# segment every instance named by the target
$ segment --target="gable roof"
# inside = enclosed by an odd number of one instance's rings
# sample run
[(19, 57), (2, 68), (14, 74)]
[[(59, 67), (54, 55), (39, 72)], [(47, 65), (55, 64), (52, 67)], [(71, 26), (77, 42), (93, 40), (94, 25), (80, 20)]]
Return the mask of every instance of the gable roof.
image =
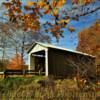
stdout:
[(42, 46), (47, 48), (51, 48), (60, 50), (67, 51), (79, 54), (85, 55), (86, 56), (95, 57), (95, 56), (85, 53), (78, 51), (73, 50), (61, 47), (56, 46), (51, 44), (47, 44), (38, 42), (34, 42), (36, 43), (32, 43), (34, 44), (29, 48), (28, 53), (33, 49), (36, 44), (38, 44)]

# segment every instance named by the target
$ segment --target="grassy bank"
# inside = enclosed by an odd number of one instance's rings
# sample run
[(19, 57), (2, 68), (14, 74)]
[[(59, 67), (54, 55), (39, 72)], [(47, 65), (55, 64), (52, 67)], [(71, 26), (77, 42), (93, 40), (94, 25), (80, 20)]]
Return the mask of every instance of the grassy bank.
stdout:
[(45, 77), (39, 76), (34, 76), (30, 78), (20, 77), (22, 78), (10, 78), (0, 79), (0, 100), (100, 100), (99, 95), (100, 92), (95, 90), (92, 90), (82, 91), (77, 88), (77, 85), (74, 80), (70, 79), (58, 80), (50, 80)]

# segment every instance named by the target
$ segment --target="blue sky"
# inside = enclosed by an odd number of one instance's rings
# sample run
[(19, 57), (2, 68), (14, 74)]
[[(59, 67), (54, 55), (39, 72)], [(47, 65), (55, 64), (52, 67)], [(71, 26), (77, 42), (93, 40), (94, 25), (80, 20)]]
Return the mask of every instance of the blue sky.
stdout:
[(97, 20), (95, 19), (99, 19), (100, 17), (100, 10), (97, 15), (96, 13), (79, 18), (81, 19), (77, 22), (78, 21), (71, 21), (69, 24), (73, 26), (74, 28), (75, 26), (76, 31), (72, 33), (70, 33), (67, 29), (64, 34), (65, 37), (61, 39), (59, 43), (57, 44), (60, 46), (61, 46), (71, 49), (75, 49), (77, 45), (78, 41), (78, 33), (84, 29), (89, 27)]
[[(74, 50), (76, 49), (78, 42), (78, 33), (84, 29), (89, 27), (97, 20), (95, 19), (100, 19), (100, 11), (97, 12), (92, 14), (89, 14), (89, 15), (82, 17), (81, 16), (79, 21), (72, 21), (68, 24), (71, 26), (75, 27), (76, 31), (72, 33), (69, 32), (68, 29), (65, 29), (64, 36), (64, 38), (61, 38), (58, 43), (57, 43), (55, 38), (53, 36), (52, 39), (52, 44), (62, 47), (63, 47)], [(48, 15), (46, 18), (40, 20), (43, 21), (48, 20)], [(26, 54), (25, 59), (26, 63), (28, 63), (27, 56)], [(30, 0), (21, 0), (25, 3)], [(7, 1), (5, 0), (0, 0), (0, 5), (3, 1)], [(0, 12), (0, 16), (2, 16), (2, 12)], [(1, 53), (0, 56), (2, 56)], [(71, 0), (67, 0), (69, 1)]]
[[(79, 18), (81, 19), (77, 22), (78, 21), (72, 21), (68, 24), (76, 28), (76, 31), (72, 33), (70, 33), (66, 28), (64, 34), (64, 38), (61, 38), (59, 42), (57, 43), (55, 38), (53, 36), (52, 39), (52, 43), (59, 46), (68, 48), (69, 49), (74, 49), (74, 51), (76, 47), (78, 42), (78, 33), (85, 28), (86, 28), (92, 25), (96, 20), (97, 19), (99, 19), (100, 17), (100, 11), (96, 12), (98, 13), (93, 13), (93, 14), (82, 17)], [(29, 0), (22, 0), (25, 4), (26, 2), (27, 1)], [(4, 1), (7, 1), (5, 0), (0, 0), (0, 3)], [(69, 0), (68, 0), (69, 2), (71, 1)], [(47, 19), (42, 19), (45, 20)]]

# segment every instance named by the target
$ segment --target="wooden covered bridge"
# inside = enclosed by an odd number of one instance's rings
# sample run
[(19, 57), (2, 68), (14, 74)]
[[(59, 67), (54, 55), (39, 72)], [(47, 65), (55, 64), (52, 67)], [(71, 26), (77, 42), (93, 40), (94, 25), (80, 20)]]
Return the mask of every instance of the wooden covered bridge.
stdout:
[(86, 73), (88, 75), (95, 74), (96, 69), (95, 64), (95, 57), (91, 55), (84, 53), (76, 51), (70, 50), (65, 48), (59, 47), (49, 44), (46, 44), (37, 42), (35, 43), (29, 48), (28, 53), (28, 57), (29, 61), (28, 64), (29, 62), (28, 70), (33, 70), (35, 72), (43, 73), (47, 76), (51, 76), (49, 75), (60, 77), (66, 77), (75, 75), (79, 70), (80, 74), (82, 72)]

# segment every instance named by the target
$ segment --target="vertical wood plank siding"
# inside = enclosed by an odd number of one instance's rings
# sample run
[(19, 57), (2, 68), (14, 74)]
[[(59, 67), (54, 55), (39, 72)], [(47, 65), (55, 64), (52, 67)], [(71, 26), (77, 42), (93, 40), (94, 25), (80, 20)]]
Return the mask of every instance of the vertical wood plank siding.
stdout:
[(87, 69), (88, 66), (88, 71), (87, 75), (89, 72), (89, 76), (92, 72), (92, 74), (94, 73), (95, 75), (95, 67), (96, 69), (95, 64), (95, 59), (91, 57), (79, 54), (78, 54), (71, 52), (64, 51), (50, 48), (49, 49), (48, 55), (49, 75), (54, 75), (52, 76), (63, 78), (67, 77), (71, 77), (75, 75), (77, 73), (76, 66), (79, 66), (83, 71)]

